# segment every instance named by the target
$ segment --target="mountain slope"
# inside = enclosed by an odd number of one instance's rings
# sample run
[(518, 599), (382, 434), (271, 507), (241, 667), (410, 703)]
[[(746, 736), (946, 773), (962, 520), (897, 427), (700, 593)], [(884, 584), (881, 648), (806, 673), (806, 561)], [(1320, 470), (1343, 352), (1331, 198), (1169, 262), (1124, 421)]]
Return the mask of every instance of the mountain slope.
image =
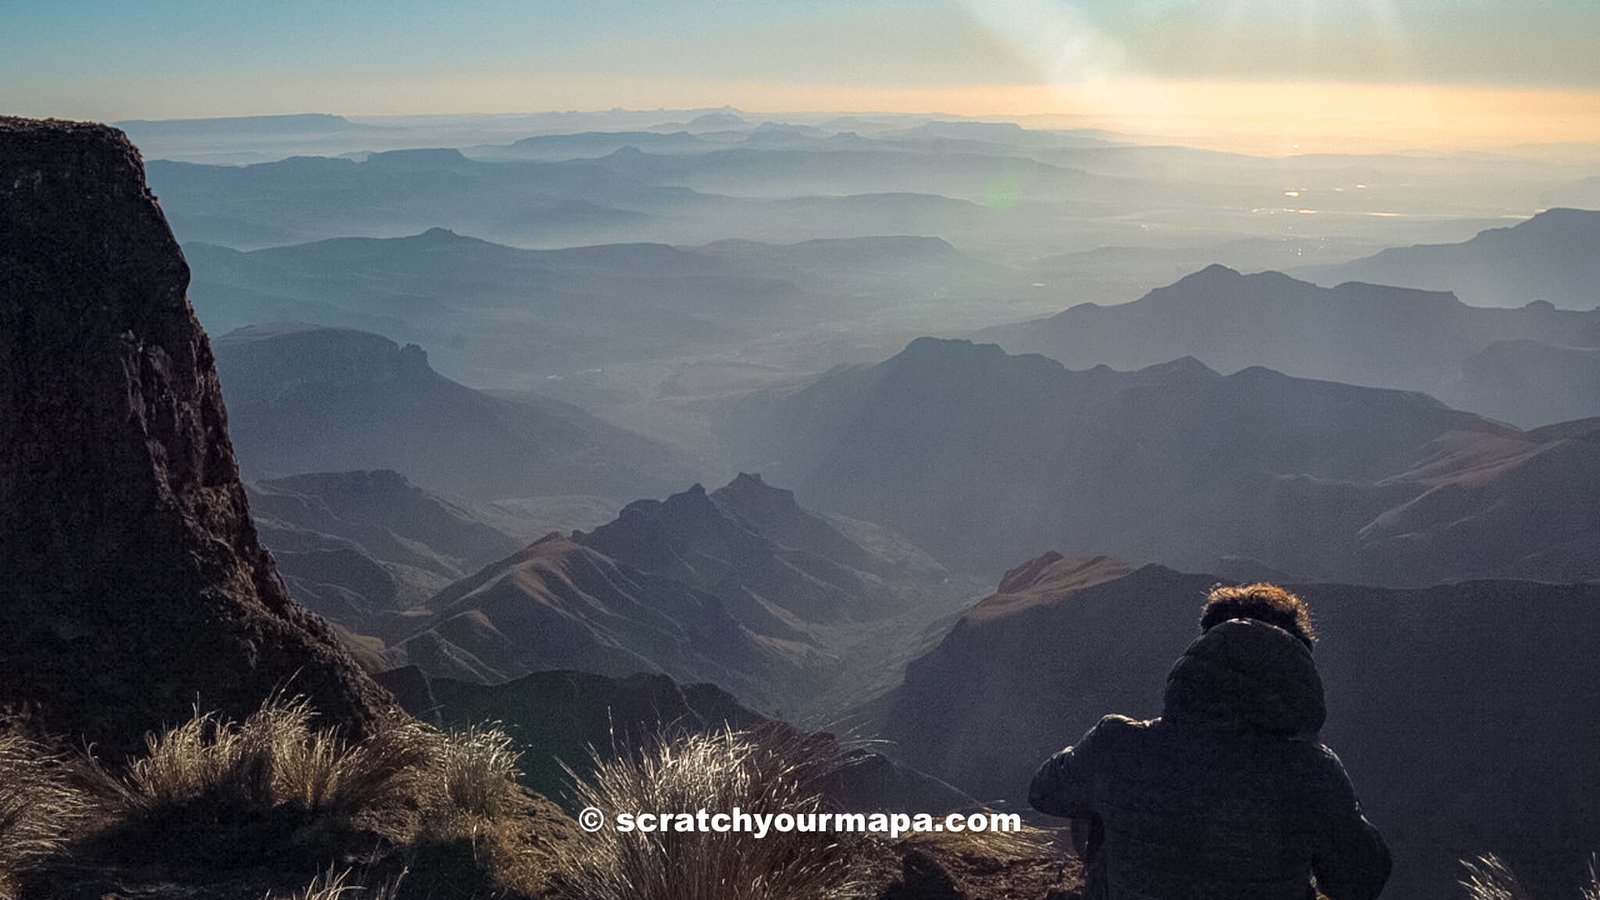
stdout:
[[(1373, 821), (1383, 830), (1395, 854), (1395, 874), (1388, 889), (1400, 897), (1453, 897), (1459, 860), (1494, 848), (1538, 891), (1570, 894), (1591, 846), (1600, 839), (1600, 762), (1587, 749), (1600, 739), (1600, 673), (1590, 663), (1592, 643), (1600, 637), (1600, 586), (1478, 581), (1410, 591), (1322, 583), (1291, 586), (1309, 601), (1320, 638), (1315, 655), (1327, 693), (1328, 721), (1321, 737), (1341, 756)], [(897, 758), (984, 798), (1024, 799), (1033, 769), (1050, 753), (1077, 740), (1105, 713), (1158, 716), (1166, 671), (1196, 633), (1200, 602), (1217, 577), (1148, 566), (1134, 571), (1108, 560), (1067, 560), (1053, 554), (1013, 570), (998, 592), (973, 608), (934, 650), (909, 665), (905, 682), (875, 712)]]
[[(997, 347), (922, 338), (877, 367), (838, 369), (799, 391), (754, 402), (727, 427), (742, 466), (758, 467), (793, 485), (820, 508), (888, 525), (948, 562), (981, 570), (1000, 558), (1062, 546), (1081, 553), (1103, 548), (1122, 558), (1209, 569), (1228, 556), (1316, 578), (1421, 585), (1443, 577), (1600, 577), (1600, 559), (1591, 547), (1600, 521), (1591, 517), (1600, 486), (1583, 453), (1590, 437), (1559, 431), (1522, 432), (1445, 406), (1423, 395), (1293, 378), (1255, 367), (1225, 377), (1190, 359), (1127, 373), (1098, 368), (1074, 372), (1040, 356), (1008, 356)], [(1486, 541), (1490, 523), (1518, 534), (1514, 541)], [(1404, 532), (1389, 525), (1415, 501)]]
[[(740, 705), (734, 697), (712, 684), (680, 684), (663, 675), (639, 674), (617, 678), (572, 671), (535, 672), (504, 684), (485, 686), (443, 678), (430, 678), (415, 669), (400, 669), (379, 676), (414, 714), (445, 727), (467, 727), (494, 718), (521, 747), (528, 767), (520, 781), (535, 790), (557, 798), (569, 792), (570, 780), (563, 765), (585, 775), (591, 768), (593, 752), (608, 760), (621, 752), (653, 746), (662, 735), (755, 730), (789, 731), (791, 727)], [(860, 750), (840, 751), (847, 764), (821, 788), (844, 809), (868, 811), (884, 810), (941, 813), (972, 805), (972, 800), (947, 784), (896, 764), (876, 753)], [(838, 750), (832, 735), (815, 733), (810, 738)]]
[(145, 182), (138, 153), (120, 132), (100, 126), (0, 118), (0, 421), (0, 650), (0, 707), (33, 715), (41, 729), (115, 753), (133, 748), (146, 731), (189, 718), (196, 704), (241, 719), (277, 690), (305, 694), (327, 718), (358, 734), (377, 720), (389, 699), (338, 646), (322, 621), (290, 602), (249, 518), (209, 344), (186, 298), (188, 267)]
[[(1326, 289), (1272, 271), (1248, 276), (1215, 264), (1130, 303), (1112, 306), (1078, 305), (1048, 319), (988, 330), (984, 336), (1015, 352), (1038, 352), (1076, 368), (1103, 364), (1118, 368), (1137, 368), (1188, 355), (1224, 373), (1258, 365), (1300, 377), (1426, 392), (1480, 413), (1507, 412), (1508, 403), (1496, 403), (1493, 410), (1473, 404), (1489, 399), (1462, 386), (1463, 368), (1471, 358), (1500, 341), (1534, 341), (1557, 346), (1600, 347), (1600, 311), (1583, 313), (1555, 309), (1547, 303), (1532, 303), (1513, 310), (1470, 307), (1449, 294), (1350, 282)], [(1547, 424), (1587, 414), (1582, 398), (1561, 394), (1556, 403), (1545, 402), (1540, 418), (1513, 409), (1511, 419), (1523, 425)], [(1529, 396), (1560, 383), (1554, 377), (1526, 385)]]
[(516, 550), (516, 542), (458, 505), (414, 486), (397, 472), (381, 470), (310, 474), (262, 481), (247, 486), (253, 517), (264, 546), (271, 551), (292, 598), (353, 635), (384, 636), (397, 618), (450, 583)]
[(896, 615), (928, 620), (939, 615), (951, 589), (944, 572), (922, 559), (863, 545), (795, 504), (792, 493), (771, 487), (756, 476), (742, 475), (730, 485), (708, 494), (699, 485), (661, 501), (641, 500), (628, 505), (615, 520), (589, 532), (553, 535), (450, 586), (427, 602), (432, 617), (419, 623), (393, 653), (393, 663), (411, 663), (432, 674), (495, 682), (543, 669), (572, 668), (620, 676), (639, 671), (663, 672), (679, 680), (712, 681), (757, 705), (814, 708), (825, 692), (850, 683), (849, 673), (867, 666)]
[(1600, 302), (1600, 210), (1549, 209), (1511, 227), (1485, 230), (1466, 242), (1391, 248), (1366, 258), (1339, 265), (1301, 270), (1302, 275), (1324, 285), (1350, 279), (1454, 292), (1466, 302), (1478, 306), (1511, 307), (1542, 299), (1564, 309), (1594, 309)]
[(688, 470), (670, 451), (650, 440), (602, 422), (567, 404), (532, 396), (511, 400), (485, 395), (440, 376), (429, 367), (425, 352), (414, 344), (401, 347), (378, 335), (344, 329), (289, 326), (238, 330), (217, 340), (217, 359), (232, 418), (241, 466), (255, 480), (308, 472), (391, 468), (427, 487), (474, 499), (555, 494), (591, 494), (607, 497), (638, 496), (684, 480)]
[(1525, 426), (1548, 424), (1574, 419), (1600, 416), (1600, 346), (1570, 346), (1533, 340), (1508, 340), (1495, 342), (1463, 362), (1460, 380), (1448, 394), (1461, 406), (1501, 420)]
[(716, 598), (664, 577), (636, 569), (554, 533), (514, 555), (442, 591), (428, 602), (433, 614), (417, 633), (398, 645), (392, 662), (413, 664), (429, 673), (494, 683), (542, 669), (570, 668), (616, 676), (642, 671), (662, 672), (681, 680), (713, 682), (759, 702), (772, 696), (757, 686), (791, 678), (796, 662), (773, 653), (723, 610)]

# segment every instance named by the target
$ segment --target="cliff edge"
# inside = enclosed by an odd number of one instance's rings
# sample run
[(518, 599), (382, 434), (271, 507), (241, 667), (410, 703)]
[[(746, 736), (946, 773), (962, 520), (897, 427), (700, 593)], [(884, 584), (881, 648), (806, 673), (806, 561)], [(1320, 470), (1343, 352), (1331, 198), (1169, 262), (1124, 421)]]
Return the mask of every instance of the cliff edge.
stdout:
[(326, 718), (361, 733), (386, 704), (388, 696), (339, 648), (325, 624), (289, 601), (270, 558), (257, 542), (227, 431), (226, 415), (208, 341), (186, 300), (189, 268), (145, 179), (140, 155), (120, 130), (92, 124), (0, 118), (0, 711), (21, 712), (48, 731), (97, 743), (109, 751), (127, 749), (147, 730), (188, 719), (195, 705), (242, 717), (274, 690), (307, 695)]

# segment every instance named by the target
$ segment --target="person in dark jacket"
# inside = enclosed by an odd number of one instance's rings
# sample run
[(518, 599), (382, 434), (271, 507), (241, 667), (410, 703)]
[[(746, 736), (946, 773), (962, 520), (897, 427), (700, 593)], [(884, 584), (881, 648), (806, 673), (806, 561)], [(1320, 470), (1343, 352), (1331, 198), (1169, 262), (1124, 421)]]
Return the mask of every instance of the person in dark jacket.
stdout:
[(1043, 813), (1072, 818), (1074, 838), (1086, 866), (1086, 897), (1113, 900), (1302, 900), (1316, 896), (1311, 881), (1331, 900), (1367, 900), (1378, 896), (1390, 872), (1390, 855), (1380, 835), (1365, 817), (1341, 762), (1317, 737), (1326, 716), (1322, 685), (1310, 651), (1314, 638), (1304, 602), (1275, 585), (1260, 584), (1212, 590), (1202, 615), (1202, 631), (1168, 675), (1162, 717), (1145, 722), (1110, 714), (1093, 727), (1077, 745), (1060, 751), (1043, 764), (1031, 782), (1030, 803)]

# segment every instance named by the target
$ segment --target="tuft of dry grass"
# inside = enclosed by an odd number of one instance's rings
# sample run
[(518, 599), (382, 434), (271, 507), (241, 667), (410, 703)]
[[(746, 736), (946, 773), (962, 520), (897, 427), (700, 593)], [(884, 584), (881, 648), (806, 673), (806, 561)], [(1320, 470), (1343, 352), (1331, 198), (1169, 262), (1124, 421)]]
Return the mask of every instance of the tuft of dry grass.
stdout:
[(294, 894), (268, 893), (269, 900), (392, 900), (401, 894), (395, 872), (415, 861), (431, 871), (406, 879), (405, 893), (423, 896), (523, 896), (541, 892), (550, 880), (555, 845), (577, 831), (559, 808), (518, 784), (520, 755), (503, 729), (487, 725), (446, 732), (399, 715), (362, 740), (350, 740), (337, 727), (317, 728), (316, 713), (305, 699), (272, 698), (242, 722), (197, 710), (192, 719), (145, 738), (145, 750), (117, 766), (84, 755), (57, 753), (0, 730), (0, 900), (7, 898), (22, 875), (48, 893), (57, 879), (77, 879), (87, 870), (155, 872), (175, 881), (226, 872), (263, 891), (298, 872), (309, 876), (331, 860), (367, 859), (367, 873), (381, 884), (331, 867)]
[(522, 792), (518, 784), (520, 773), (520, 752), (515, 749), (511, 738), (497, 726), (471, 726), (462, 731), (438, 733), (432, 746), (437, 808), (451, 814), (494, 820), (515, 814), (520, 807)]
[[(622, 833), (608, 826), (571, 845), (563, 855), (560, 894), (573, 900), (844, 900), (865, 895), (868, 877), (852, 836), (832, 833), (770, 832), (762, 839), (748, 833)], [(840, 765), (835, 748), (799, 733), (776, 730), (664, 736), (653, 742), (653, 748), (607, 760), (596, 754), (593, 773), (582, 780), (571, 774), (578, 803), (611, 813), (624, 811), (693, 812), (698, 810), (804, 814), (824, 810), (819, 784)]]
[(1472, 900), (1529, 900), (1529, 895), (1509, 866), (1494, 853), (1479, 856), (1474, 860), (1461, 860), (1461, 864), (1467, 871), (1467, 875), (1460, 882)]
[[(1475, 860), (1460, 860), (1461, 864), (1467, 871), (1467, 875), (1459, 882), (1465, 889), (1470, 900), (1531, 900), (1532, 896), (1509, 866), (1494, 853), (1478, 856)], [(1588, 883), (1581, 887), (1581, 900), (1600, 900), (1600, 854), (1591, 854), (1588, 868)]]
[(923, 847), (935, 850), (942, 854), (951, 853), (994, 859), (1010, 860), (1054, 857), (1059, 853), (1048, 830), (1025, 824), (1020, 831), (1011, 832), (995, 830), (978, 832), (972, 831), (919, 833), (901, 839), (900, 844), (909, 847)]
[(412, 795), (434, 765), (436, 734), (415, 721), (390, 722), (361, 743), (349, 744), (336, 729), (310, 733), (300, 740), (291, 741), (273, 755), (273, 792), (275, 801), (348, 818), (366, 810), (392, 804)]
[(14, 878), (30, 863), (63, 849), (91, 809), (89, 798), (73, 783), (65, 758), (34, 742), (13, 734), (0, 733), (0, 897), (12, 890)]
[(391, 722), (360, 743), (348, 743), (337, 729), (313, 730), (314, 713), (305, 699), (271, 701), (239, 724), (203, 713), (161, 734), (146, 736), (146, 754), (131, 761), (122, 777), (106, 773), (111, 792), (131, 814), (143, 813), (203, 801), (265, 808), (292, 805), (310, 812), (349, 816), (405, 795), (432, 761), (434, 737), (431, 731), (412, 721)]
[(269, 893), (263, 900), (393, 900), (397, 895), (400, 878), (378, 887), (368, 887), (351, 881), (351, 869), (335, 872), (331, 866), (327, 871), (318, 875), (306, 887), (287, 896)]

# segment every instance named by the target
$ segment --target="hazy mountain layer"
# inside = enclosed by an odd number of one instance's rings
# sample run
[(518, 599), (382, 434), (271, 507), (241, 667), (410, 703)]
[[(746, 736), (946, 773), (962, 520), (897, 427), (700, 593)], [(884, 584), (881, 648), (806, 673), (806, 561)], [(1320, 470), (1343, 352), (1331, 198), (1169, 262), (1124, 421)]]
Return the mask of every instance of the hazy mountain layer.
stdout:
[(349, 634), (381, 637), (393, 631), (397, 618), (451, 583), (516, 550), (513, 538), (478, 519), (474, 513), (451, 501), (416, 487), (396, 472), (381, 470), (309, 474), (257, 482), (248, 486), (253, 516), (263, 544), (271, 551), (292, 598), (328, 619)]
[[(1523, 426), (1553, 423), (1575, 418), (1600, 416), (1600, 340), (1593, 346), (1571, 346), (1572, 336), (1565, 341), (1552, 344), (1534, 340), (1508, 340), (1495, 342), (1463, 362), (1461, 379), (1447, 395), (1461, 407)], [(1581, 331), (1575, 340), (1588, 339)]]
[(883, 233), (842, 217), (779, 217), (763, 210), (766, 201), (903, 193), (970, 202), (986, 213), (981, 224), (932, 218), (910, 233), (936, 235), (1018, 260), (1104, 245), (1181, 246), (1290, 233), (1350, 248), (1469, 237), (1447, 219), (1490, 221), (1553, 202), (1582, 203), (1587, 166), (1548, 159), (1474, 159), (1436, 154), (1268, 157), (1122, 142), (1114, 135), (1022, 128), (1010, 123), (928, 120), (924, 117), (768, 118), (651, 120), (649, 113), (348, 122), (329, 117), (275, 117), (219, 123), (136, 123), (168, 156), (233, 162), (315, 152), (237, 169), (162, 163), (151, 171), (159, 193), (183, 207), (179, 236), (245, 247), (348, 234), (391, 236), (438, 225), (532, 247), (638, 239), (690, 243), (735, 236), (782, 240)]
[(1585, 355), (1565, 366), (1519, 368), (1516, 373), (1495, 373), (1492, 361), (1474, 359), (1493, 345), (1510, 341), (1533, 341), (1544, 346), (1581, 349), (1591, 356), (1600, 345), (1600, 310), (1582, 313), (1556, 309), (1547, 303), (1531, 303), (1515, 310), (1469, 307), (1448, 294), (1357, 283), (1324, 289), (1275, 272), (1247, 275), (1214, 265), (1125, 305), (1078, 305), (1049, 319), (989, 330), (984, 336), (1015, 352), (1038, 352), (1074, 367), (1138, 368), (1189, 355), (1224, 373), (1258, 365), (1296, 376), (1426, 392), (1468, 409), (1531, 427), (1600, 412), (1596, 393), (1582, 390)]
[(882, 365), (832, 371), (801, 391), (753, 403), (728, 426), (745, 464), (791, 484), (819, 508), (886, 524), (947, 561), (980, 570), (1012, 555), (1063, 546), (1078, 552), (1103, 548), (1123, 558), (1211, 569), (1225, 556), (1311, 577), (1397, 584), (1492, 576), (1568, 579), (1600, 578), (1600, 482), (1594, 422), (1524, 432), (1446, 407), (1425, 395), (1298, 379), (1257, 367), (1223, 377), (1191, 358), (1127, 373), (1101, 367), (1073, 372), (1042, 356), (1008, 356), (997, 347), (922, 338)]
[(981, 322), (1025, 292), (1021, 275), (979, 261), (936, 238), (890, 236), (808, 241), (787, 246), (728, 240), (694, 249), (653, 244), (622, 244), (541, 251), (517, 249), (439, 230), (393, 239), (346, 238), (245, 253), (203, 243), (189, 246), (199, 315), (215, 331), (286, 320), (365, 329), (429, 347), (443, 369), (478, 386), (558, 388), (564, 381), (650, 360), (677, 366), (689, 358), (721, 356), (793, 332), (795, 344), (819, 328), (835, 343), (845, 322), (869, 336), (889, 329), (901, 338), (908, 323)]
[(1370, 257), (1335, 266), (1298, 270), (1306, 277), (1323, 284), (1357, 280), (1452, 292), (1471, 305), (1511, 307), (1542, 300), (1561, 308), (1591, 310), (1600, 304), (1600, 210), (1550, 209), (1512, 227), (1489, 229), (1462, 243), (1390, 248)]
[(610, 498), (652, 493), (687, 479), (688, 468), (666, 448), (638, 435), (604, 423), (567, 404), (530, 395), (512, 399), (485, 395), (442, 377), (429, 367), (425, 351), (413, 344), (401, 347), (381, 336), (352, 330), (288, 326), (237, 331), (217, 340), (217, 358), (242, 468), (248, 477), (259, 479), (309, 472), (383, 468), (396, 470), (423, 486), (472, 499), (542, 495), (591, 494)]
[(662, 501), (642, 500), (629, 505), (616, 520), (587, 533), (555, 534), (441, 591), (426, 604), (433, 615), (397, 646), (393, 660), (411, 663), (432, 674), (494, 682), (549, 668), (574, 668), (614, 675), (656, 670), (681, 680), (714, 682), (765, 708), (815, 709), (827, 691), (848, 691), (856, 682), (846, 671), (870, 670), (890, 636), (917, 631), (894, 616), (926, 623), (944, 612), (953, 590), (943, 570), (886, 542), (863, 544), (796, 505), (791, 494), (746, 474), (710, 495), (698, 486)]
[[(1370, 818), (1382, 829), (1394, 852), (1395, 872), (1389, 888), (1397, 897), (1456, 897), (1457, 860), (1494, 847), (1537, 891), (1571, 895), (1591, 846), (1600, 840), (1600, 762), (1589, 750), (1600, 738), (1593, 711), (1600, 702), (1600, 673), (1592, 664), (1592, 646), (1600, 637), (1600, 587), (1477, 581), (1413, 591), (1314, 583), (1293, 587), (1310, 602), (1320, 640), (1315, 655), (1327, 693), (1328, 721), (1321, 735), (1346, 764)], [(1078, 740), (1104, 713), (1158, 716), (1167, 669), (1197, 633), (1200, 602), (1218, 578), (1149, 566), (1136, 571), (1110, 560), (1066, 560), (1051, 554), (1009, 573), (997, 593), (975, 606), (936, 648), (909, 666), (905, 682), (875, 712), (899, 759), (984, 798), (1024, 799), (1032, 769), (1050, 753)]]

